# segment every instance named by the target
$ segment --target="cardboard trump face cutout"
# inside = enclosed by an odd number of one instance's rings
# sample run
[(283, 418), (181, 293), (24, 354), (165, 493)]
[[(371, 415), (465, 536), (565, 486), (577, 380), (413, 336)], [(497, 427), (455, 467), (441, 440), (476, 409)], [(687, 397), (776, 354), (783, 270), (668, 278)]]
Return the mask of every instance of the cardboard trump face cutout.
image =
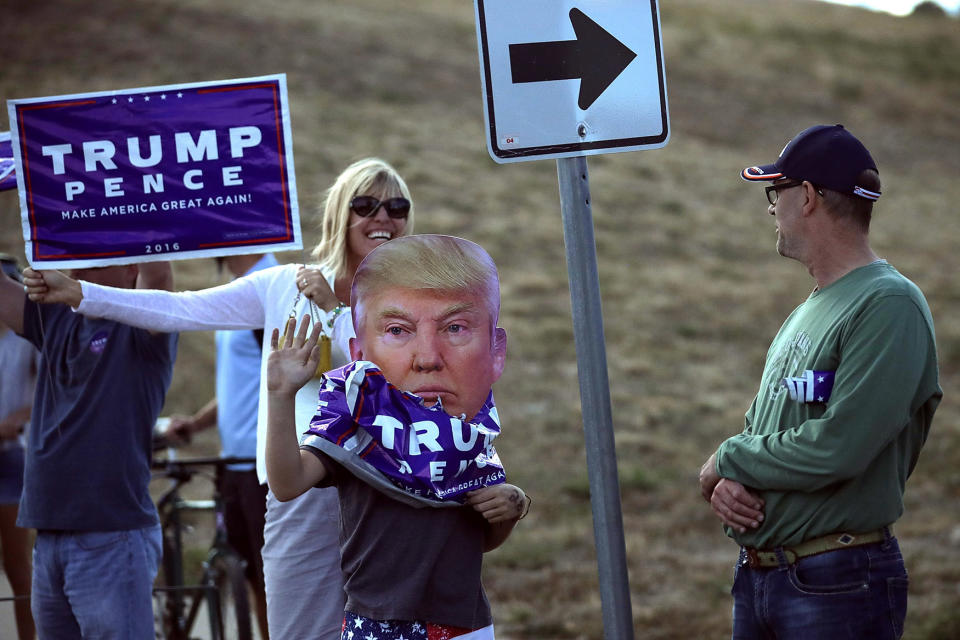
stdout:
[(302, 444), (323, 451), (360, 479), (392, 497), (415, 506), (457, 506), (469, 491), (505, 481), (504, 470), (492, 442), (500, 434), (500, 421), (490, 388), (504, 370), (506, 333), (496, 326), (499, 309), (499, 286), (496, 269), (488, 254), (475, 243), (447, 236), (417, 235), (394, 239), (373, 250), (361, 264), (354, 279), (351, 302), (356, 338), (351, 340), (351, 356), (357, 361), (323, 375), (317, 413)]
[(506, 351), (506, 333), (496, 326), (499, 310), (499, 283), (496, 268), (490, 256), (475, 243), (449, 236), (419, 235), (395, 239), (373, 250), (360, 266), (354, 279), (351, 300), (356, 336), (351, 342), (352, 359), (371, 361), (379, 367), (387, 380), (399, 389), (423, 398), (427, 407), (439, 403), (448, 414), (470, 419), (480, 410), (503, 370)]

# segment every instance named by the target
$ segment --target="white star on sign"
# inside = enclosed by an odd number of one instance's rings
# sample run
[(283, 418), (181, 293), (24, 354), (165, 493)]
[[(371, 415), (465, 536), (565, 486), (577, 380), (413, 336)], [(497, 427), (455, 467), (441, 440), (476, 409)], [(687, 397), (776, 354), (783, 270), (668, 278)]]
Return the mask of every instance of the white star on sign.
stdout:
[(818, 398), (818, 402), (823, 402), (824, 400), (823, 396), (819, 396)]
[(166, 99), (166, 95), (165, 94), (161, 94), (161, 100), (165, 100)]
[(145, 96), (144, 100), (146, 101), (150, 101), (150, 97), (149, 96)]
[(377, 639), (372, 633), (368, 633), (368, 635), (366, 636), (364, 636), (364, 640), (377, 640)]
[(178, 92), (177, 95), (178, 98), (182, 98), (183, 95), (182, 92)]
[(819, 376), (818, 378), (818, 382), (824, 382), (825, 379), (824, 376)]
[(354, 621), (355, 628), (362, 629), (363, 625), (363, 620), (360, 618), (356, 618)]
[(117, 99), (115, 98), (112, 99), (112, 104), (116, 104), (117, 103)]
[(132, 103), (133, 101), (133, 97), (129, 97), (128, 99), (128, 103)]

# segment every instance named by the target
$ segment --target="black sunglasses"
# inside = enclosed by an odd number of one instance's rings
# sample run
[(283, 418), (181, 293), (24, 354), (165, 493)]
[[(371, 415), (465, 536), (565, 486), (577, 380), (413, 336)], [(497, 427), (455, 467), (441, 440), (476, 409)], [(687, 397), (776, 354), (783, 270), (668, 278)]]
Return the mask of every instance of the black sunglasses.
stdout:
[(353, 212), (362, 217), (366, 217), (375, 215), (378, 209), (382, 206), (390, 218), (397, 219), (407, 219), (411, 207), (411, 203), (407, 198), (401, 197), (397, 197), (391, 198), (381, 201), (372, 196), (363, 195), (361, 196), (355, 196), (350, 202), (350, 208)]

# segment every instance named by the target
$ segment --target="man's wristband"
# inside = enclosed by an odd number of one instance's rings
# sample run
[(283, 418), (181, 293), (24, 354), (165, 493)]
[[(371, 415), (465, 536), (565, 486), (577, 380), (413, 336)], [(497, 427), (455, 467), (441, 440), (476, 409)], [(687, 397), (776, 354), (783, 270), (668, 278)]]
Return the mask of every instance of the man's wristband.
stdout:
[(526, 517), (529, 512), (530, 508), (532, 504), (532, 499), (529, 495), (525, 494), (526, 505), (523, 511), (518, 520), (521, 520)]

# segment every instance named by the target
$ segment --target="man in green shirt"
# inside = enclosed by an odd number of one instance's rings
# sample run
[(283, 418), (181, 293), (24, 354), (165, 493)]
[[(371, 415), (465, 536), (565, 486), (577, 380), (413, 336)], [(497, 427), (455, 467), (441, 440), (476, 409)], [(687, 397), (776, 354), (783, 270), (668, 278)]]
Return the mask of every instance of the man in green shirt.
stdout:
[(880, 196), (879, 174), (867, 149), (841, 125), (818, 125), (802, 131), (786, 146), (774, 164), (746, 168), (741, 175), (747, 181), (767, 181), (768, 212), (776, 218), (778, 254), (802, 263), (817, 283), (813, 293), (789, 315), (769, 348), (759, 390), (746, 415), (744, 432), (725, 440), (700, 469), (700, 491), (742, 550), (734, 578), (734, 638), (819, 639), (900, 638), (906, 611), (907, 574), (891, 525), (902, 515), (905, 481), (914, 468), (941, 398), (933, 322), (922, 291), (871, 250), (868, 235), (873, 204)]

